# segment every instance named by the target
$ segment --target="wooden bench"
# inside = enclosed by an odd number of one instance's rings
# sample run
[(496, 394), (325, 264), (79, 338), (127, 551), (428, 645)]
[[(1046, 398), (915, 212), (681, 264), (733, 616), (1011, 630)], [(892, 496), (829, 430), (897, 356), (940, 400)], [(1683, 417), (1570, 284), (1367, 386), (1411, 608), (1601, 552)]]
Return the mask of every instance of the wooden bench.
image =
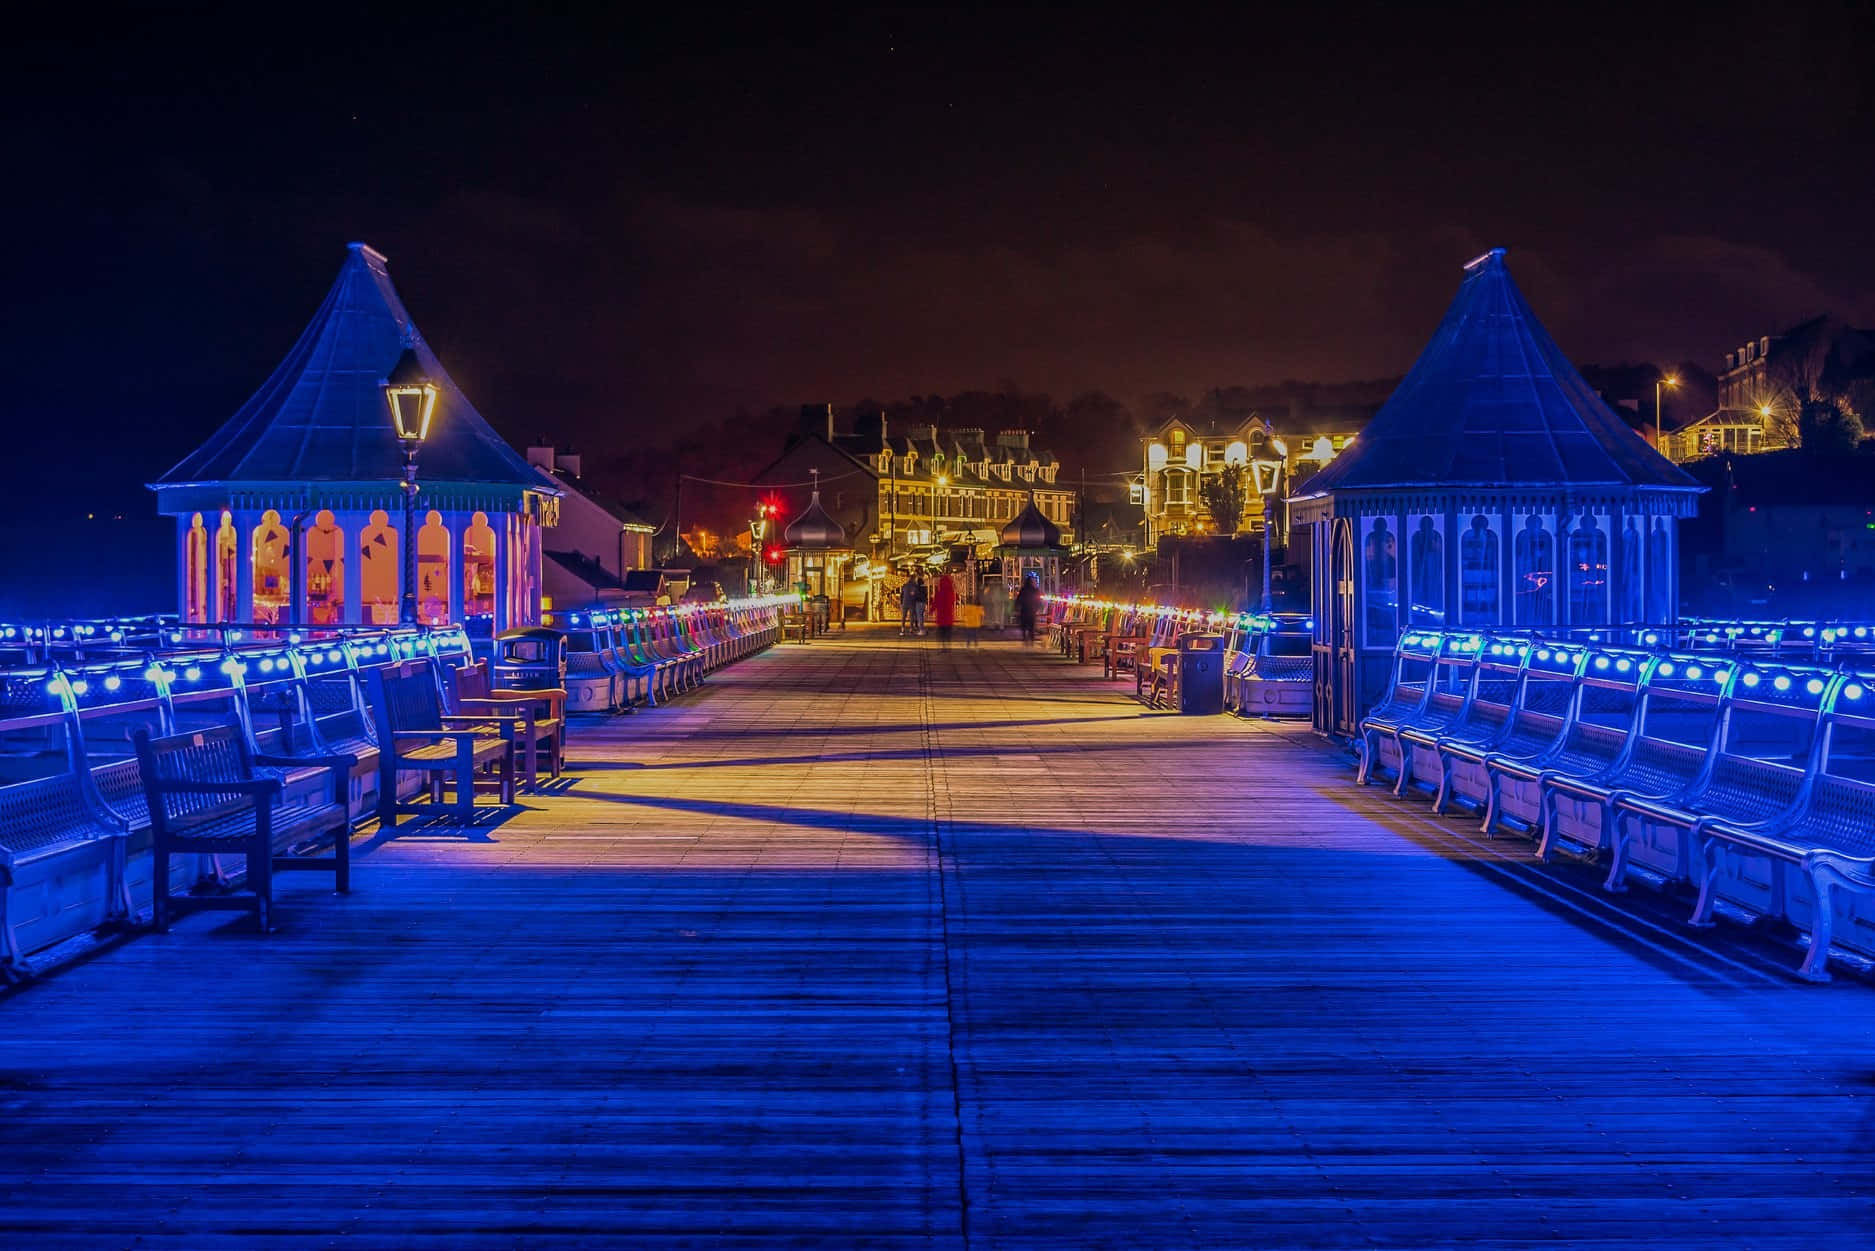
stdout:
[[(202, 909), (254, 910), (262, 931), (272, 930), (272, 878), (275, 871), (332, 868), (338, 892), (348, 892), (350, 822), (345, 795), (350, 758), (334, 758), (326, 763), (331, 776), (330, 794), (322, 801), (281, 802), (282, 780), (268, 766), (298, 767), (305, 761), (251, 755), (241, 726), (231, 725), (154, 738), (140, 728), (133, 738), (152, 826), (155, 928), (165, 931), (172, 911)], [(169, 856), (188, 852), (246, 857), (246, 896), (170, 896)], [(293, 849), (330, 837), (334, 849), (330, 856), (294, 854)]]
[[(446, 777), (454, 784), (453, 816), (464, 825), (474, 821), (477, 776), (485, 769), (493, 769), (502, 806), (513, 805), (515, 751), (512, 723), (496, 726), (486, 717), (445, 715), (436, 679), (427, 660), (414, 660), (372, 670), (369, 675), (370, 698), (379, 744), (378, 810), (381, 826), (394, 829), (400, 812), (432, 812), (441, 807), (441, 789)], [(427, 783), (429, 803), (406, 804), (397, 797), (398, 772), (419, 772)]]
[(550, 777), (559, 777), (563, 773), (567, 692), (562, 689), (517, 690), (492, 688), (485, 663), (477, 662), (463, 667), (445, 666), (442, 670), (449, 706), (456, 716), (486, 718), (492, 727), (508, 722), (523, 767), (524, 783), (530, 790), (537, 786), (539, 768), (545, 767)]

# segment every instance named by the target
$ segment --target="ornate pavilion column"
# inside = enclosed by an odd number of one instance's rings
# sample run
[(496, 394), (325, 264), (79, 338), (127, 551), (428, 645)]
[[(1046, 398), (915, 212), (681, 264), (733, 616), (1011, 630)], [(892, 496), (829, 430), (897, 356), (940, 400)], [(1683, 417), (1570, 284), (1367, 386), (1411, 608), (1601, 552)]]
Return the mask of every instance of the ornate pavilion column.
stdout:
[(231, 515), (235, 536), (236, 595), (234, 609), (236, 620), (246, 622), (253, 621), (253, 538), (256, 524), (260, 515), (258, 511), (247, 509), (232, 509)]

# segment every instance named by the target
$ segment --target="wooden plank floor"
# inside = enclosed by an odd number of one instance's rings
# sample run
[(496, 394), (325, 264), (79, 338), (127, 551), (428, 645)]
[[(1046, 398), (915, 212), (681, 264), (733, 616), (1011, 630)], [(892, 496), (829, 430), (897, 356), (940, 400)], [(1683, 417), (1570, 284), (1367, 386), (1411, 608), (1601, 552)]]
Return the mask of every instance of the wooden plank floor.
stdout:
[(1343, 760), (1297, 728), (1146, 714), (1084, 669), (1004, 643), (969, 653), (855, 631), (852, 638), (778, 649), (713, 677), (710, 688), (671, 707), (579, 727), (567, 785), (487, 831), (417, 830), (360, 844), (355, 894), (340, 900), (306, 876), (285, 879), (279, 933), (262, 940), (242, 917), (193, 916), (166, 937), (142, 936), (0, 1003), (0, 1247), (1037, 1247), (1864, 1246), (1875, 1229), (1875, 986), (1799, 987), (1781, 974), (1787, 955), (1730, 933), (1690, 936), (1658, 900), (1600, 895), (1587, 872), (1533, 865), (1519, 843), (1484, 844), (1376, 790), (1355, 791)]

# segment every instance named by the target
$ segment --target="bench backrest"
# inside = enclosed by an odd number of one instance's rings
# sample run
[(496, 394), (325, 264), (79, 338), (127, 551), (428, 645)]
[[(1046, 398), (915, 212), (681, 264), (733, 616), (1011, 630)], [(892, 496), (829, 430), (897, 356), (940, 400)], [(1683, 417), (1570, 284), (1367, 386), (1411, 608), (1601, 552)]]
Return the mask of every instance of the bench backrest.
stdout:
[(57, 845), (101, 837), (113, 832), (113, 827), (90, 806), (76, 775), (68, 773), (0, 787), (0, 864), (10, 864), (14, 858)]
[(247, 781), (254, 776), (244, 728), (235, 723), (155, 738), (140, 730), (134, 737), (137, 757), (152, 824), (159, 830), (172, 823), (235, 812), (252, 806), (251, 799), (236, 795), (169, 790), (164, 784), (172, 782), (209, 783)]
[(381, 743), (388, 737), (411, 731), (433, 731), (442, 729), (443, 710), (435, 679), (429, 671), (429, 661), (420, 659), (372, 670), (369, 681), (372, 710)]

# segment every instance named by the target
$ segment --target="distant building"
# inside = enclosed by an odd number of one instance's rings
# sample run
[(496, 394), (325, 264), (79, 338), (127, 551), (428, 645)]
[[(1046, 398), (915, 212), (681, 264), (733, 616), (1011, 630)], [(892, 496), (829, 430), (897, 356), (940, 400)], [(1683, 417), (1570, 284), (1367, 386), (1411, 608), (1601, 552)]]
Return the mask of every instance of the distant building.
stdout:
[(1751, 454), (1796, 446), (1798, 406), (1811, 393), (1842, 399), (1858, 384), (1875, 380), (1875, 331), (1856, 328), (1829, 314), (1810, 319), (1777, 335), (1764, 335), (1724, 354), (1724, 369), (1718, 379), (1718, 407), (1713, 413), (1668, 432), (1662, 449), (1673, 461), (1684, 462), (1724, 453)]
[(944, 430), (928, 424), (889, 434), (883, 416), (863, 418), (855, 432), (836, 431), (830, 408), (811, 407), (812, 428), (796, 435), (778, 460), (757, 476), (757, 482), (772, 483), (783, 498), (784, 522), (805, 510), (811, 470), (820, 473), (822, 507), (843, 529), (856, 550), (878, 560), (924, 555), (963, 545), (987, 552), (1001, 541), (1001, 528), (1020, 514), (1032, 497), (1039, 512), (1062, 531), (1064, 543), (1072, 542), (1076, 493), (1058, 482), (1059, 461), (1053, 454), (1031, 448), (1029, 431), (1005, 430), (988, 439), (981, 429)]
[[(1217, 533), (1218, 526), (1204, 500), (1205, 482), (1232, 467), (1241, 467), (1248, 476), (1246, 506), (1232, 532), (1260, 532), (1264, 527), (1264, 496), (1287, 492), (1352, 442), (1360, 427), (1335, 430), (1333, 421), (1309, 421), (1306, 426), (1275, 430), (1254, 414), (1236, 421), (1219, 422), (1170, 418), (1143, 439), (1144, 464), (1133, 484), (1133, 499), (1143, 510), (1145, 543), (1149, 547), (1165, 537)], [(1276, 546), (1287, 547), (1286, 536)]]
[(575, 453), (561, 453), (551, 446), (529, 446), (527, 462), (559, 484), (562, 491), (557, 522), (543, 530), (543, 587), (549, 606), (574, 607), (623, 596), (626, 572), (653, 567), (651, 544), (657, 528), (607, 497), (581, 478), (581, 457)]

